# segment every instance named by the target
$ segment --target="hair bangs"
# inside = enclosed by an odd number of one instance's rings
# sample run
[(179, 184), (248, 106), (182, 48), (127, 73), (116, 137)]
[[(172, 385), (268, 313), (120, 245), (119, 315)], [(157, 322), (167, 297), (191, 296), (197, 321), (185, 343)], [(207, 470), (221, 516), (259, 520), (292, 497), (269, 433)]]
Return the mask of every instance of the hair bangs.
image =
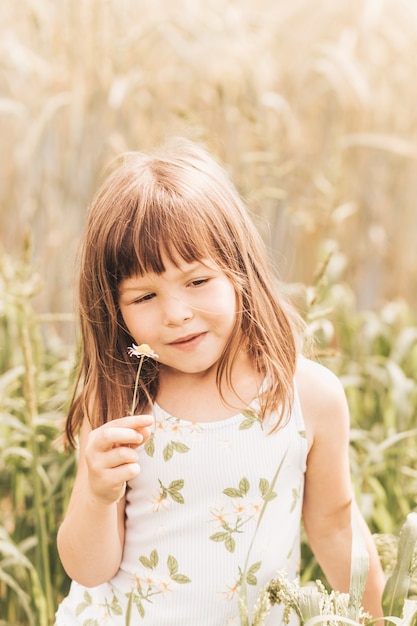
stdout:
[(201, 207), (193, 206), (188, 202), (186, 206), (181, 207), (181, 199), (176, 198), (167, 203), (157, 205), (153, 204), (144, 210), (137, 210), (132, 213), (129, 225), (124, 227), (122, 237), (110, 245), (113, 251), (109, 269), (118, 284), (124, 279), (134, 275), (143, 275), (147, 273), (162, 274), (165, 270), (164, 259), (167, 259), (177, 267), (181, 261), (188, 263), (208, 258), (218, 261), (218, 238), (215, 233), (214, 224), (211, 224)]

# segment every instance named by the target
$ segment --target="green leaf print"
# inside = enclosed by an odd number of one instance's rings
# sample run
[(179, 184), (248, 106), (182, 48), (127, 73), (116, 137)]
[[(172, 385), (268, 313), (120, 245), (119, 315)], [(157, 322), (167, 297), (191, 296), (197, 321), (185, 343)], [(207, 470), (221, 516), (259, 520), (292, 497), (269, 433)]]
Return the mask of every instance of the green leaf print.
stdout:
[(268, 492), (264, 498), (265, 502), (269, 502), (270, 501), (277, 497), (277, 494), (274, 492)]
[(170, 441), (165, 447), (163, 451), (163, 457), (165, 461), (169, 461), (172, 457), (174, 452), (183, 453), (185, 453), (189, 451), (189, 447), (184, 444), (180, 442)]
[(168, 488), (168, 491), (177, 491), (183, 488), (184, 484), (184, 480), (182, 479), (176, 479), (178, 480), (171, 481), (171, 482)]
[(84, 593), (84, 601), (77, 605), (76, 609), (76, 613), (77, 617), (87, 608), (92, 604), (92, 598), (90, 594), (86, 591)]
[(215, 542), (220, 542), (225, 541), (225, 540), (229, 534), (228, 532), (223, 532), (219, 531), (210, 536), (210, 540), (214, 541)]
[(158, 553), (156, 549), (153, 549), (150, 555), (150, 561), (152, 565), (152, 567), (156, 567), (158, 565), (159, 559)]
[(238, 533), (242, 532), (239, 528), (245, 523), (238, 517), (234, 528), (231, 527), (225, 522), (222, 523), (223, 531), (219, 531), (210, 536), (209, 539), (215, 542), (224, 542), (226, 548), (229, 552), (233, 553), (236, 546), (236, 542), (233, 536), (234, 533)]
[(135, 596), (133, 599), (133, 600), (141, 618), (144, 618), (145, 616), (145, 611), (142, 601), (139, 597)]
[(143, 566), (149, 569), (153, 569), (153, 567), (150, 561), (147, 557), (141, 556), (140, 555), (139, 560)]
[(172, 500), (180, 504), (184, 504), (184, 500), (183, 496), (179, 493), (175, 491), (171, 492), (173, 493), (170, 493)]
[(189, 447), (187, 445), (180, 442), (176, 442), (172, 441), (171, 444), (174, 451), (181, 453), (185, 453), (189, 451)]
[(178, 563), (175, 557), (169, 555), (167, 560), (167, 564), (169, 572), (170, 578), (174, 581), (180, 584), (190, 583), (191, 579), (186, 576), (182, 574), (177, 573), (178, 571)]
[(121, 607), (116, 597), (114, 596), (113, 600), (109, 608), (110, 608), (111, 613), (112, 613), (115, 615), (122, 615), (123, 612)]
[(263, 478), (261, 478), (259, 482), (259, 489), (262, 496), (263, 498), (268, 491), (269, 487), (269, 482), (267, 479)]
[(150, 554), (149, 558), (142, 556), (139, 557), (139, 561), (143, 564), (142, 565), (148, 569), (153, 569), (158, 565), (159, 559), (158, 552), (154, 549)]
[(269, 481), (263, 478), (261, 478), (259, 484), (259, 489), (264, 502), (268, 502), (275, 498), (277, 496), (276, 492), (272, 491), (270, 487)]
[(223, 493), (229, 497), (234, 498), (236, 498), (243, 497), (239, 489), (233, 488), (227, 488), (223, 490)]
[(253, 410), (247, 409), (242, 412), (242, 414), (245, 418), (239, 426), (239, 430), (246, 430), (252, 427), (255, 423), (259, 423), (260, 426), (263, 427), (262, 421), (259, 415)]
[(88, 608), (89, 604), (83, 602), (79, 604), (78, 604), (76, 608), (76, 616), (79, 617), (83, 611), (87, 608)]
[(171, 576), (177, 572), (178, 570), (178, 563), (174, 556), (169, 555), (168, 558), (167, 562), (168, 568), (170, 575)]
[(233, 487), (224, 489), (223, 493), (229, 497), (234, 498), (243, 498), (249, 492), (250, 486), (248, 479), (244, 477), (240, 481), (238, 489)]
[(106, 597), (104, 604), (101, 606), (104, 606), (106, 610), (109, 614), (118, 615), (122, 615), (123, 613), (122, 609), (115, 594), (113, 593), (111, 604), (109, 604)]
[(171, 579), (179, 584), (183, 584), (190, 583), (191, 581), (191, 579), (184, 575), (180, 574), (176, 574), (171, 576)]
[(230, 535), (228, 535), (225, 540), (225, 546), (228, 551), (232, 553), (234, 552), (236, 546), (236, 542), (232, 536)]
[[(114, 593), (110, 605), (106, 598), (104, 603), (100, 605), (106, 609), (108, 613), (115, 615), (122, 615), (123, 611), (115, 594)], [(84, 601), (76, 607), (76, 617), (80, 616), (83, 611), (87, 608), (92, 605), (92, 597), (86, 590), (84, 593)], [(83, 621), (83, 626), (99, 626), (98, 622), (94, 619), (89, 618)]]
[(242, 494), (245, 495), (247, 494), (250, 488), (250, 486), (249, 482), (247, 478), (242, 478), (239, 484), (239, 488)]
[(166, 499), (169, 495), (172, 500), (180, 504), (184, 504), (184, 498), (179, 491), (183, 488), (184, 484), (184, 479), (178, 479), (171, 482), (168, 487), (165, 487), (159, 479), (158, 480), (160, 487), (160, 494), (162, 499)]
[(79, 617), (83, 611), (87, 608), (88, 608), (89, 604), (83, 602), (79, 604), (78, 604), (76, 608), (76, 616)]
[(260, 568), (263, 562), (259, 561), (258, 561), (249, 568), (246, 574), (246, 580), (247, 584), (255, 586), (256, 584), (257, 586), (257, 579), (255, 575), (256, 573)]
[(299, 489), (292, 488), (292, 493), (293, 499), (292, 504), (290, 510), (290, 512), (293, 512), (295, 508), (299, 498)]
[(155, 451), (154, 434), (152, 433), (146, 441), (143, 446), (145, 451), (148, 455), (148, 456), (153, 457)]

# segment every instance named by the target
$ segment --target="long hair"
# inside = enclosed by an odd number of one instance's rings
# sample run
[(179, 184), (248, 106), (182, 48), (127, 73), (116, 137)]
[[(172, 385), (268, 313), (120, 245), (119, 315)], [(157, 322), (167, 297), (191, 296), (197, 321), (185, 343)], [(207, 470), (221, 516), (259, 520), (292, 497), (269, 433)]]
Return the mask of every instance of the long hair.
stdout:
[[(122, 156), (117, 166), (100, 187), (91, 204), (82, 247), (79, 286), (79, 306), (81, 337), (81, 355), (77, 382), (66, 425), (67, 440), (74, 446), (74, 437), (85, 416), (94, 428), (107, 421), (128, 414), (137, 365), (127, 356), (127, 347), (133, 342), (121, 317), (118, 303), (120, 282), (125, 278), (150, 272), (164, 273), (163, 258), (165, 254), (173, 263), (179, 258), (187, 263), (210, 258), (225, 273), (235, 287), (237, 300), (235, 328), (218, 365), (217, 384), (220, 392), (224, 381), (230, 382), (232, 366), (242, 346), (242, 337), (257, 370), (264, 375), (268, 383), (261, 400), (262, 414), (277, 409), (281, 419), (291, 404), (297, 353), (296, 315), (277, 288), (277, 282), (268, 264), (265, 246), (240, 197), (225, 170), (201, 147), (189, 141), (176, 139), (155, 153), (129, 153)], [(137, 411), (142, 413), (156, 396), (158, 389), (158, 366), (152, 360), (145, 360), (141, 374), (141, 387)]]

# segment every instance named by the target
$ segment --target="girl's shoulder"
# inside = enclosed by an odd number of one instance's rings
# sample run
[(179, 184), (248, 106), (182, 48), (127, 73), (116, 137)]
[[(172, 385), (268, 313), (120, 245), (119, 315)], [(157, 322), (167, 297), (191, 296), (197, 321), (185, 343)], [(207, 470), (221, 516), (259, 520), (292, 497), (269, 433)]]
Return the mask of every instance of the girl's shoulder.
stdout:
[(297, 387), (314, 384), (319, 385), (321, 390), (343, 389), (340, 379), (329, 369), (316, 361), (314, 361), (301, 355), (297, 357), (296, 378)]
[(349, 427), (349, 412), (345, 393), (341, 381), (331, 370), (315, 361), (299, 356), (298, 358), (295, 379), (301, 408), (307, 431), (312, 439), (318, 430), (340, 428), (344, 430)]

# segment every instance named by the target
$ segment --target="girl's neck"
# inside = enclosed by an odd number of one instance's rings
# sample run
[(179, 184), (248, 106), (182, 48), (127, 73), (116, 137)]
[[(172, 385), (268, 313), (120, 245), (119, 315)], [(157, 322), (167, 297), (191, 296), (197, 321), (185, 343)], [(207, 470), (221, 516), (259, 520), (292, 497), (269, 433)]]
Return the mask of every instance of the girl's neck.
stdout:
[(212, 375), (198, 376), (169, 370), (160, 372), (160, 383), (156, 401), (165, 411), (178, 418), (195, 422), (208, 422), (219, 421), (230, 418), (245, 409), (258, 394), (262, 384), (263, 376), (254, 369), (250, 359), (238, 359), (233, 368), (231, 386), (224, 381), (222, 387), (223, 399), (217, 389), (215, 370)]

